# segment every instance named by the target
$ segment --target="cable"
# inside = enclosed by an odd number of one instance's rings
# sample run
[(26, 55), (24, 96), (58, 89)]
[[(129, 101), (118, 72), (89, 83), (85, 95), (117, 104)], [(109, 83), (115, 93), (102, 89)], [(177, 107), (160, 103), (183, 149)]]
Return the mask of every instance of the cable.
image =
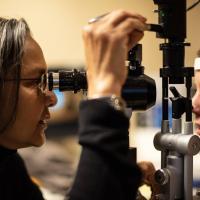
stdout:
[(198, 1), (194, 3), (194, 4), (187, 8), (187, 11), (189, 11), (195, 7), (200, 3), (200, 0), (198, 0)]

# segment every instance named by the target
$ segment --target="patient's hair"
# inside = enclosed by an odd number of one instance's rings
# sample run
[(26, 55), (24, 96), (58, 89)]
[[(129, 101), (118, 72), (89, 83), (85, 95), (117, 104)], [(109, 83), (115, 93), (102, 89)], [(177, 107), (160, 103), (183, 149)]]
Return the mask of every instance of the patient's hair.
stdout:
[(200, 57), (200, 49), (198, 49), (197, 54), (198, 57)]
[[(4, 132), (9, 125), (15, 120), (18, 100), (19, 86), (20, 81), (21, 65), (24, 47), (26, 36), (31, 33), (29, 27), (24, 19), (8, 19), (0, 17), (0, 101), (1, 105), (0, 112), (0, 116), (2, 115), (5, 103), (10, 101), (12, 98), (11, 112), (7, 116), (5, 120), (0, 117), (0, 133)], [(11, 90), (9, 87), (10, 94), (5, 98), (5, 84), (7, 79), (11, 79), (14, 80), (14, 83), (9, 85), (13, 88)]]

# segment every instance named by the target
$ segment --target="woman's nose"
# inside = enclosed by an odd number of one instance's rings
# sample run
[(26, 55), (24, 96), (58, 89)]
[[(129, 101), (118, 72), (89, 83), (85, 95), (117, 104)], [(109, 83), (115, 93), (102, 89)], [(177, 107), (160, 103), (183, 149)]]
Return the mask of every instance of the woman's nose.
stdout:
[(45, 99), (45, 103), (47, 107), (52, 107), (56, 105), (57, 103), (57, 98), (54, 92), (52, 91), (47, 91), (46, 94)]

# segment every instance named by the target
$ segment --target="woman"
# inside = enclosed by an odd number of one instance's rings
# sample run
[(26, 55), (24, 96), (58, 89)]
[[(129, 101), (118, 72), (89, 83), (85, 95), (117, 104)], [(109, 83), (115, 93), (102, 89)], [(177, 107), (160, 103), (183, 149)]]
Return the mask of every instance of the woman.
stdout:
[(0, 87), (0, 100), (1, 104), (0, 121), (0, 193), (0, 199), (26, 199), (43, 199), (41, 193), (35, 184), (30, 179), (23, 162), (19, 155), (16, 152), (17, 149), (31, 146), (41, 146), (45, 141), (45, 130), (47, 127), (47, 121), (50, 117), (48, 107), (55, 105), (57, 100), (53, 92), (47, 91), (42, 88), (41, 77), (47, 72), (47, 67), (41, 49), (35, 40), (31, 37), (30, 30), (26, 22), (22, 18), (21, 20), (0, 18), (0, 33), (1, 37), (0, 44), (0, 78), (1, 82)]
[[(120, 10), (112, 12), (93, 24), (85, 26), (83, 32), (83, 38), (85, 46), (87, 68), (88, 76), (88, 96), (89, 100), (82, 102), (80, 108), (79, 133), (80, 137), (79, 142), (83, 148), (76, 177), (72, 188), (68, 196), (73, 200), (100, 200), (113, 199), (118, 200), (127, 199), (125, 200), (134, 199), (141, 179), (141, 174), (137, 166), (130, 160), (128, 136), (129, 121), (123, 112), (123, 107), (121, 103), (121, 90), (127, 76), (127, 72), (124, 66), (128, 49), (134, 45), (142, 38), (146, 19), (140, 15), (135, 13)], [(0, 199), (6, 200), (19, 199), (29, 200), (30, 199), (43, 199), (41, 192), (38, 188), (30, 179), (23, 162), (17, 153), (17, 149), (32, 146), (41, 146), (45, 141), (45, 130), (47, 126), (47, 120), (51, 117), (47, 108), (56, 104), (56, 98), (53, 92), (48, 91), (46, 87), (46, 76), (47, 68), (41, 48), (31, 36), (29, 27), (24, 20), (8, 19), (0, 18), (0, 98), (1, 106), (0, 123)]]

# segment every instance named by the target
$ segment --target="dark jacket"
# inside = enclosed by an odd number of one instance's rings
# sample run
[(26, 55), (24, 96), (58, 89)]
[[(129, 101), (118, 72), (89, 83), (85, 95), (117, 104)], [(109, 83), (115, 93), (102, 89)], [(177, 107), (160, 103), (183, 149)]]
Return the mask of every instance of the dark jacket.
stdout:
[[(67, 196), (67, 199), (74, 200), (134, 200), (139, 184), (140, 184), (141, 174), (133, 159), (129, 155), (129, 140), (128, 136), (129, 120), (122, 112), (116, 110), (108, 104), (99, 100), (90, 100), (88, 101), (83, 101), (80, 106), (79, 133), (79, 142), (82, 146), (82, 152), (75, 180), (70, 191)], [(0, 200), (43, 200), (42, 194), (37, 186), (30, 179), (23, 161), (16, 151), (4, 149), (1, 146), (0, 151)]]
[(88, 101), (83, 101), (80, 106), (79, 131), (80, 137), (79, 142), (83, 147), (77, 173), (72, 189), (68, 196), (70, 200), (134, 200), (141, 180), (141, 173), (134, 161), (130, 156), (129, 151), (129, 138), (128, 134), (129, 124), (129, 119), (121, 112), (116, 110), (107, 103), (99, 100), (90, 100)]
[(9, 150), (2, 147), (0, 147), (0, 200), (45, 200), (42, 196), (41, 192), (37, 186), (32, 182), (25, 166), (24, 162), (18, 153), (14, 150)]

